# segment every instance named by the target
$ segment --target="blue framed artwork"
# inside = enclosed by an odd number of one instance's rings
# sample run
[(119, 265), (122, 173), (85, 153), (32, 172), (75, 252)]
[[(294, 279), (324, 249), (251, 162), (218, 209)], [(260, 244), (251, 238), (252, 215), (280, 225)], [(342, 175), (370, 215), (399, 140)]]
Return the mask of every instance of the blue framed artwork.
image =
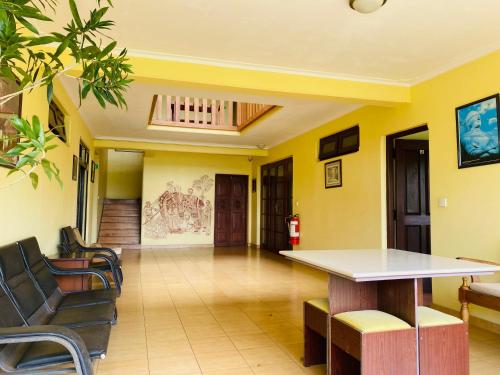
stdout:
[(458, 167), (463, 168), (495, 163), (500, 163), (499, 122), (499, 108), (500, 106), (499, 93), (468, 104), (456, 108), (457, 143), (458, 153)]

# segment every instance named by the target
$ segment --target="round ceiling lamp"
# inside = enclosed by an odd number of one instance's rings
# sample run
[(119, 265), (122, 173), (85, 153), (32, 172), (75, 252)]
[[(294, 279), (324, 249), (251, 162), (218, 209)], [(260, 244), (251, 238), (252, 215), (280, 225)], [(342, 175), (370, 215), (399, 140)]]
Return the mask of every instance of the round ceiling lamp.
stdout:
[(350, 0), (350, 7), (355, 10), (361, 13), (371, 13), (379, 9), (380, 8), (385, 4), (387, 0)]

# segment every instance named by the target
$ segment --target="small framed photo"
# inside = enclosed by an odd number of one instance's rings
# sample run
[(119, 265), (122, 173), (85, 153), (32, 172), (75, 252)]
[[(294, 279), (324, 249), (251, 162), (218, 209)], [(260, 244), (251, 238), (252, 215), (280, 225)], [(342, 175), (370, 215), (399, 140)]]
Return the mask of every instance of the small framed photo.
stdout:
[(500, 162), (499, 124), (499, 101), (500, 95), (496, 94), (456, 108), (457, 145), (458, 153), (458, 168), (464, 168), (471, 167)]
[(77, 156), (75, 155), (73, 155), (72, 172), (72, 180), (75, 181), (77, 180), (78, 174), (78, 168), (79, 160)]
[(325, 163), (325, 188), (333, 188), (342, 186), (342, 160), (339, 159), (331, 162)]
[(94, 183), (95, 181), (96, 169), (97, 171), (98, 166), (93, 160), (91, 163), (91, 183)]

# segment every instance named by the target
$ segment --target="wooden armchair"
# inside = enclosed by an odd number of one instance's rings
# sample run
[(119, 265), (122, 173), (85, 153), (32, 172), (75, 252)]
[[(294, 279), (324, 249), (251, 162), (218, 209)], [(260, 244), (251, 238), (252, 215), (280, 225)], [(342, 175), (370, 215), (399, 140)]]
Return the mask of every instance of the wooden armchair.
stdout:
[[(500, 312), (500, 283), (481, 283), (478, 276), (470, 276), (471, 283), (468, 277), (463, 277), (463, 283), (459, 290), (459, 299), (461, 303), (461, 317), (464, 322), (469, 322), (469, 303), (495, 310)], [(470, 258), (458, 257), (457, 259), (499, 266), (500, 264), (493, 262), (474, 259)]]

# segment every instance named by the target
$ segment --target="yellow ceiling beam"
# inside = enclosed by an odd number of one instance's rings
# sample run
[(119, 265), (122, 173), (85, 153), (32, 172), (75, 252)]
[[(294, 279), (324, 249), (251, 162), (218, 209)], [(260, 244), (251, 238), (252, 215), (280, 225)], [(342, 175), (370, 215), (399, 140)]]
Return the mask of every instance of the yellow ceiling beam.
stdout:
[(134, 72), (133, 77), (138, 81), (159, 84), (177, 84), (214, 87), (223, 90), (247, 91), (255, 94), (268, 95), (290, 95), (294, 96), (364, 102), (368, 104), (392, 104), (407, 103), (411, 101), (410, 86), (390, 84), (297, 74), (282, 72), (255, 70), (176, 61), (135, 56), (129, 56)]
[[(143, 57), (131, 55), (129, 59), (134, 71), (132, 78), (139, 82), (161, 85), (177, 85), (227, 91), (242, 92), (257, 95), (272, 95), (351, 102), (375, 105), (393, 105), (411, 102), (411, 91), (410, 86), (339, 78), (333, 78), (325, 76), (305, 75), (276, 71), (255, 70), (198, 63), (186, 62), (150, 57)], [(69, 66), (74, 60), (69, 55), (65, 55), (60, 58)], [(76, 74), (82, 67), (76, 66), (71, 74)]]
[(138, 141), (130, 141), (106, 139), (94, 139), (94, 148), (118, 149), (125, 150), (153, 151), (184, 152), (229, 155), (258, 156), (268, 156), (268, 150), (244, 148), (215, 146), (205, 146), (161, 143)]

